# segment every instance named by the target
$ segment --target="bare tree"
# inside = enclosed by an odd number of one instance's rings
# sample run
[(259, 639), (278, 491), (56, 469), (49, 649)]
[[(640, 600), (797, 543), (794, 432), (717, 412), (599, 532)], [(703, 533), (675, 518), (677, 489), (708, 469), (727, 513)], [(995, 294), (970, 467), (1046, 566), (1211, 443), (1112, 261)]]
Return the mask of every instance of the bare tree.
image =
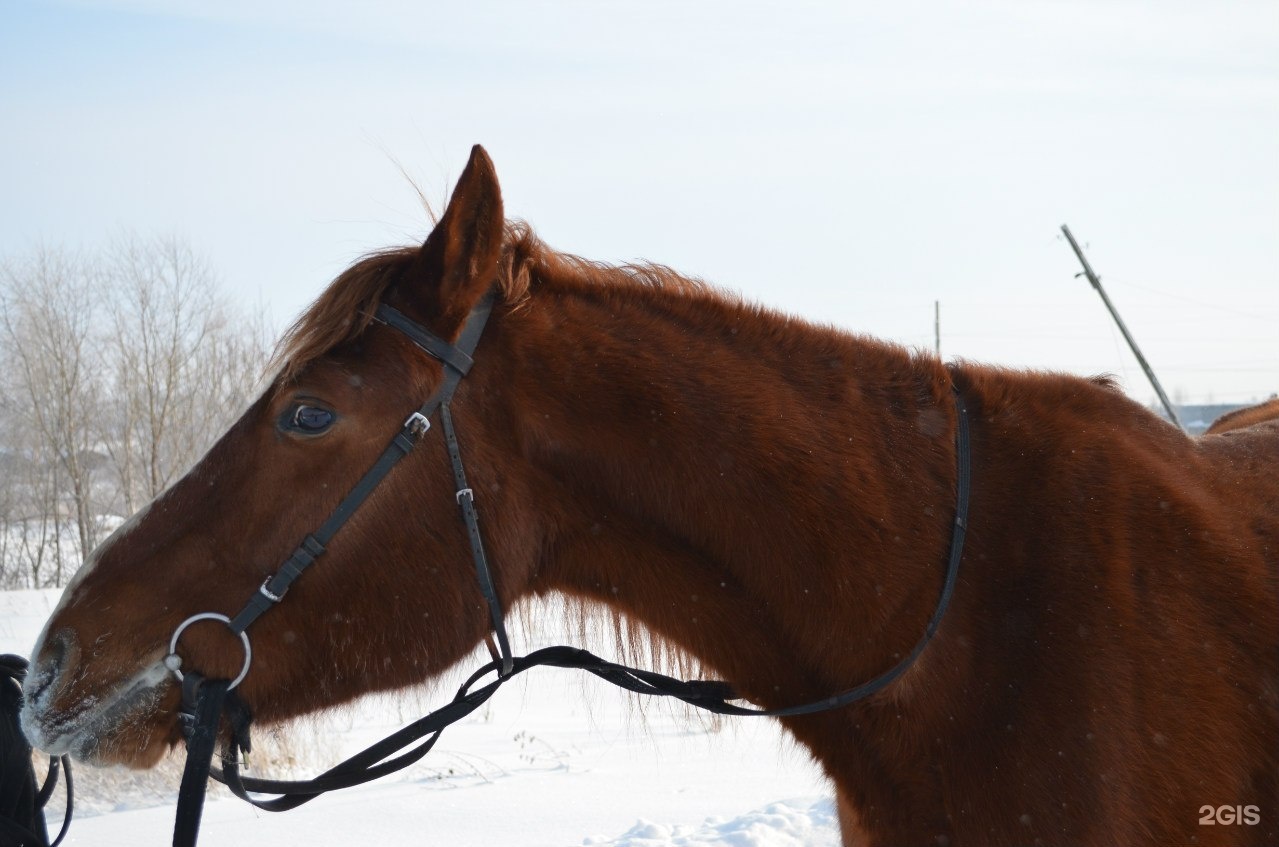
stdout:
[(0, 289), (0, 348), (5, 360), (6, 395), (14, 400), (19, 426), (38, 438), (25, 457), (41, 477), (36, 489), (54, 494), (52, 545), (54, 549), (52, 581), (61, 584), (69, 551), (63, 551), (62, 527), (68, 522), (74, 529), (77, 549), (81, 555), (95, 545), (101, 530), (101, 513), (94, 502), (94, 475), (102, 468), (93, 449), (101, 444), (98, 422), (101, 359), (94, 345), (97, 290), (91, 269), (77, 256), (59, 249), (39, 248), (26, 262), (5, 264)]
[(28, 419), (6, 414), (3, 477), (0, 482), (0, 580), (5, 588), (34, 588), (56, 583), (72, 562), (72, 545), (66, 541), (66, 522), (62, 484), (64, 475), (56, 459), (49, 456), (40, 434), (30, 427)]
[[(0, 590), (8, 590), (26, 587), (25, 571), (19, 567), (17, 527), (21, 516), (21, 502), (23, 491), (18, 479), (18, 472), (22, 465), (22, 457), (7, 443), (0, 446)], [(0, 427), (5, 427), (7, 433), (9, 405), (7, 398), (0, 397)]]
[(45, 584), (46, 565), (57, 558), (60, 546), (57, 542), (61, 529), (59, 485), (61, 475), (57, 464), (43, 448), (42, 438), (31, 424), (28, 403), (8, 393), (22, 381), (10, 379), (0, 383), (0, 433), (4, 434), (0, 447), (0, 589), (40, 587)]
[(272, 346), (272, 333), (263, 308), (259, 308), (248, 314), (231, 310), (224, 311), (225, 323), (221, 331), (213, 334), (199, 352), (192, 373), (193, 383), (199, 387), (199, 395), (187, 419), (188, 439), (196, 447), (190, 456), (193, 460), (204, 453), (217, 436), (239, 418), (247, 406), (265, 386), (267, 374), (265, 370)]
[(112, 322), (108, 343), (113, 364), (114, 425), (108, 448), (120, 480), (125, 514), (153, 498), (196, 461), (248, 397), (267, 348), (254, 324), (230, 317), (234, 311), (218, 292), (215, 278), (207, 262), (182, 241), (172, 237), (120, 239), (111, 252), (108, 271), (112, 296), (107, 307)]
[(127, 237), (90, 261), (65, 250), (42, 248), (19, 260), (0, 263), (0, 505), (0, 587), (59, 585), (107, 529), (160, 493), (198, 459), (258, 390), (269, 348), (267, 327), (261, 317), (248, 317), (221, 297), (208, 264), (179, 239)]

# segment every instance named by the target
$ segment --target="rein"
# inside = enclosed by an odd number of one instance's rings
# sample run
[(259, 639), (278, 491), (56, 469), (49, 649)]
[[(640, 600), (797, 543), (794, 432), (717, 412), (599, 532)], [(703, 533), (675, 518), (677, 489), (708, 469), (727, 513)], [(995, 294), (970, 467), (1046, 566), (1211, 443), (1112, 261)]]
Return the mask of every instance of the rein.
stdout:
[[(431, 751), (444, 728), (464, 718), (488, 700), (504, 683), (535, 666), (581, 669), (629, 691), (648, 696), (668, 696), (713, 713), (736, 716), (796, 717), (835, 709), (869, 697), (891, 684), (916, 661), (936, 632), (953, 594), (964, 547), (971, 482), (969, 421), (963, 397), (953, 388), (957, 414), (957, 498), (945, 580), (935, 609), (914, 649), (894, 666), (862, 685), (816, 701), (779, 709), (756, 709), (727, 702), (738, 698), (728, 683), (710, 680), (682, 681), (666, 675), (610, 662), (582, 649), (565, 646), (546, 647), (523, 656), (513, 656), (480, 534), (474, 493), (468, 485), (450, 409), (453, 393), (474, 362), (472, 356), (492, 310), (496, 294), (491, 290), (472, 311), (454, 346), (384, 303), (377, 308), (375, 320), (404, 334), (412, 343), (444, 365), (444, 380), (433, 396), (408, 418), (383, 453), (316, 531), (310, 534), (233, 618), (210, 611), (189, 617), (174, 631), (165, 663), (182, 685), (182, 707), (178, 718), (187, 741), (187, 759), (178, 800), (173, 844), (177, 847), (195, 847), (209, 776), (225, 784), (238, 797), (267, 812), (293, 809), (329, 791), (362, 784), (410, 766)], [(477, 670), (461, 685), (452, 701), (312, 779), (296, 781), (256, 779), (240, 775), (241, 755), (251, 750), (249, 709), (234, 691), (251, 667), (252, 652), (246, 629), (267, 610), (284, 599), (291, 584), (326, 550), (326, 545), (395, 466), (429, 432), (431, 415), (438, 409), (457, 488), (456, 499), (466, 526), (479, 586), (488, 606), (492, 636), (488, 641), (493, 660)], [(183, 672), (176, 645), (183, 630), (198, 620), (219, 620), (241, 639), (246, 656), (241, 671), (233, 680), (210, 680), (191, 670)], [(223, 750), (221, 769), (211, 764), (222, 717), (230, 724), (230, 737)], [(255, 798), (249, 792), (278, 795), (267, 799)]]

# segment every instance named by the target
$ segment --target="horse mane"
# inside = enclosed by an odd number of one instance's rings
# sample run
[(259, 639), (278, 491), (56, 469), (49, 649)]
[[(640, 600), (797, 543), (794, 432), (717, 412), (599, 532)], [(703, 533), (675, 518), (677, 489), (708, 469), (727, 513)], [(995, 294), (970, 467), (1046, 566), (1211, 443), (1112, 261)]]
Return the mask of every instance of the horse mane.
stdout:
[(699, 279), (683, 275), (665, 265), (648, 262), (627, 263), (616, 265), (555, 251), (539, 239), (528, 224), (522, 221), (509, 221), (506, 226), (505, 242), (498, 280), (506, 300), (516, 306), (525, 301), (534, 282), (565, 286), (623, 287), (628, 285), (684, 293), (719, 294), (711, 286)]
[[(420, 246), (400, 246), (365, 254), (341, 274), (308, 306), (281, 337), (271, 361), (270, 369), (279, 372), (282, 381), (289, 381), (314, 360), (358, 338), (367, 328), (388, 289), (410, 272)], [(503, 301), (515, 309), (527, 302), (534, 282), (573, 286), (624, 286), (628, 284), (671, 291), (708, 293), (713, 290), (703, 281), (681, 275), (667, 266), (644, 262), (615, 265), (558, 252), (545, 245), (525, 221), (507, 221), (496, 283)]]

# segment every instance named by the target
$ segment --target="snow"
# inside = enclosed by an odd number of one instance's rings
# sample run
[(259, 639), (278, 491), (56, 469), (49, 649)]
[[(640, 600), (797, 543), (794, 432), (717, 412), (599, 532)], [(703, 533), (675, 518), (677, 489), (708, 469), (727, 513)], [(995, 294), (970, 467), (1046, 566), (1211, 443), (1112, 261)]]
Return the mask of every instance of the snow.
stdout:
[(832, 801), (826, 799), (810, 802), (780, 801), (727, 821), (711, 816), (700, 826), (693, 827), (660, 825), (642, 819), (619, 839), (600, 841), (588, 838), (583, 843), (589, 845), (606, 845), (610, 847), (664, 847), (671, 844), (680, 847), (717, 847), (721, 845), (757, 845), (761, 847), (783, 847), (787, 845), (839, 845)]
[[(470, 718), (450, 728), (427, 759), (399, 776), (322, 797), (292, 812), (263, 813), (227, 795), (211, 798), (204, 814), (200, 845), (430, 844), (625, 847), (824, 847), (840, 843), (829, 784), (806, 754), (768, 718), (713, 719), (662, 703), (637, 704), (636, 700), (579, 672), (541, 668), (513, 681)], [(171, 839), (178, 764), (170, 763), (159, 773), (142, 777), (115, 769), (76, 768), (78, 804), (67, 845), (166, 845)], [(449, 680), (430, 690), (413, 691), (399, 698), (374, 697), (348, 708), (285, 727), (282, 750), (301, 764), (286, 775), (310, 776), (446, 701), (454, 685)], [(0, 592), (0, 651), (26, 655), (58, 599), (57, 591)], [(276, 761), (269, 772), (249, 768), (253, 775), (286, 776)], [(267, 758), (286, 758), (264, 737)], [(60, 809), (49, 812), (50, 824), (60, 819)]]

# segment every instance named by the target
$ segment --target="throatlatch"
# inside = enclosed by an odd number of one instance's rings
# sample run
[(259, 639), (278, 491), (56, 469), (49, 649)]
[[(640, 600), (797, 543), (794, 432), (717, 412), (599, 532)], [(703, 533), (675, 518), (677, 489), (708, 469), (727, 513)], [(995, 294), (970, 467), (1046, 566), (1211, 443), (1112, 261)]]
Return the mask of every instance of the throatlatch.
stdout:
[[(182, 683), (183, 701), (181, 723), (188, 740), (188, 756), (179, 797), (174, 847), (194, 847), (208, 777), (225, 783), (235, 795), (266, 811), (282, 811), (300, 806), (323, 793), (368, 782), (404, 768), (421, 759), (434, 746), (443, 729), (474, 711), (511, 678), (537, 665), (581, 669), (637, 694), (673, 697), (695, 707), (723, 715), (787, 717), (806, 715), (846, 706), (886, 688), (913, 664), (936, 633), (953, 595), (964, 547), (971, 482), (969, 422), (963, 396), (953, 389), (956, 412), (956, 506), (945, 576), (937, 605), (914, 649), (894, 666), (860, 686), (814, 702), (776, 709), (758, 709), (729, 703), (739, 697), (722, 681), (682, 681), (662, 674), (609, 662), (587, 651), (565, 646), (548, 647), (520, 657), (513, 656), (483, 545), (473, 490), (469, 487), (449, 406), (454, 391), (473, 363), (472, 356), (493, 307), (496, 292), (490, 290), (471, 313), (456, 345), (450, 344), (388, 305), (379, 305), (374, 319), (396, 330), (444, 365), (444, 380), (433, 396), (409, 417), (385, 451), (322, 525), (308, 536), (233, 619), (217, 613), (204, 613), (185, 620), (174, 634), (166, 663)], [(430, 417), (438, 408), (457, 489), (456, 500), (467, 529), (479, 585), (489, 610), (491, 628), (498, 644), (493, 661), (480, 668), (460, 687), (453, 701), (312, 779), (298, 782), (244, 778), (240, 773), (241, 754), (249, 750), (249, 712), (233, 690), (249, 671), (253, 652), (245, 630), (266, 611), (283, 600), (291, 584), (325, 552), (326, 545), (393, 468), (430, 431)], [(244, 668), (234, 680), (206, 680), (191, 670), (184, 675), (176, 652), (178, 637), (187, 625), (202, 619), (220, 620), (244, 641)], [(220, 769), (211, 763), (222, 717), (230, 719), (230, 736)], [(251, 796), (250, 792), (279, 795), (267, 800)], [(480, 685), (490, 673), (496, 678)]]

